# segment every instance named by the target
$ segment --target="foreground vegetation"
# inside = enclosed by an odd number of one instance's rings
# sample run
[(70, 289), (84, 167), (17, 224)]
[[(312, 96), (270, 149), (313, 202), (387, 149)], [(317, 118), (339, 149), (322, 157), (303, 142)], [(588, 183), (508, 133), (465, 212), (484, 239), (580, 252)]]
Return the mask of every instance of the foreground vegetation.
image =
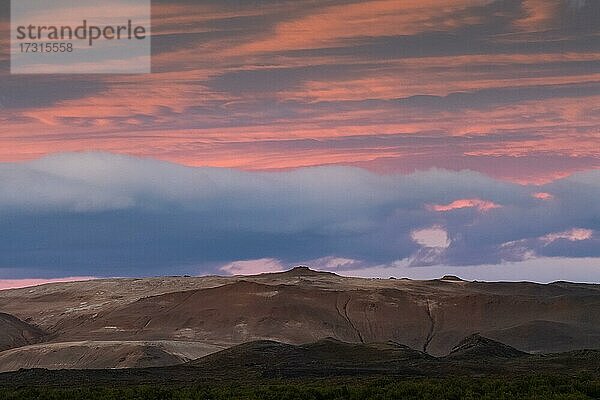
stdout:
[(58, 388), (0, 388), (0, 399), (7, 400), (35, 399), (40, 400), (130, 400), (165, 400), (169, 399), (180, 400), (262, 399), (285, 400), (317, 399), (321, 400), (332, 399), (348, 400), (357, 399), (458, 399), (500, 399), (504, 400), (517, 399), (563, 400), (572, 399), (600, 399), (600, 376), (581, 376), (575, 377), (559, 376), (531, 376), (516, 378), (482, 378), (404, 379), (400, 380), (382, 379), (343, 381), (320, 380), (290, 381), (273, 381), (252, 385), (236, 383), (229, 384), (191, 386), (150, 386)]

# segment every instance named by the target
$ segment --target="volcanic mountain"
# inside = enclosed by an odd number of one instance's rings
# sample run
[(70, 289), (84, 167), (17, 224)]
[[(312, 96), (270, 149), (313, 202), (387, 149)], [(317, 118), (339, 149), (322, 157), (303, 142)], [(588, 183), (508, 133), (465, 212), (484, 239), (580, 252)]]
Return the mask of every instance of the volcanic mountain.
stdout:
[(260, 372), (261, 376), (275, 376), (342, 375), (363, 373), (367, 374), (387, 370), (420, 362), (426, 362), (435, 359), (427, 354), (394, 342), (365, 344), (361, 343), (346, 343), (330, 337), (317, 342), (301, 345), (294, 345), (265, 340), (248, 342), (204, 357), (186, 364), (189, 366), (212, 372), (235, 371), (239, 374)]
[(513, 358), (523, 356), (527, 354), (512, 347), (496, 341), (483, 337), (478, 334), (474, 334), (464, 339), (455, 346), (447, 357), (450, 358), (461, 358), (470, 359), (496, 357), (499, 358)]
[(313, 378), (322, 383), (322, 378), (334, 378), (333, 382), (350, 381), (383, 377), (387, 380), (391, 378), (448, 377), (494, 377), (504, 379), (535, 375), (539, 380), (540, 374), (553, 375), (597, 376), (600, 371), (600, 350), (589, 350), (543, 355), (535, 355), (521, 352), (476, 334), (464, 340), (456, 346), (457, 351), (445, 357), (437, 358), (394, 342), (378, 343), (345, 343), (336, 339), (328, 338), (309, 344), (296, 345), (267, 340), (252, 341), (231, 347), (190, 362), (156, 368), (130, 368), (125, 371), (114, 369), (79, 370), (75, 369), (50, 370), (46, 369), (24, 369), (14, 372), (0, 373), (0, 388), (44, 387), (78, 387), (93, 384), (95, 388), (106, 386), (113, 387), (123, 387), (131, 385), (159, 385), (163, 387), (183, 385), (216, 385), (277, 384), (289, 382), (288, 378), (294, 378), (295, 382), (310, 382)]
[[(53, 368), (85, 368), (169, 365), (195, 359), (216, 351), (249, 342), (266, 340), (298, 345), (322, 341), (327, 338), (354, 344), (395, 343), (434, 356), (445, 356), (464, 338), (476, 333), (524, 352), (541, 353), (600, 348), (600, 285), (579, 284), (560, 282), (549, 284), (468, 282), (452, 276), (430, 281), (354, 278), (313, 271), (307, 268), (296, 268), (288, 272), (247, 276), (172, 277), (141, 279), (114, 279), (52, 284), (29, 288), (0, 291), (0, 311), (16, 316), (46, 339), (46, 343), (10, 350), (11, 369), (21, 366), (41, 366)], [(60, 361), (46, 355), (50, 347), (64, 353)], [(31, 342), (9, 342), (5, 347), (25, 346)], [(86, 364), (71, 365), (74, 359), (92, 360)], [(482, 344), (476, 339), (476, 345), (467, 348), (480, 348)], [(0, 360), (9, 355), (0, 352)]]

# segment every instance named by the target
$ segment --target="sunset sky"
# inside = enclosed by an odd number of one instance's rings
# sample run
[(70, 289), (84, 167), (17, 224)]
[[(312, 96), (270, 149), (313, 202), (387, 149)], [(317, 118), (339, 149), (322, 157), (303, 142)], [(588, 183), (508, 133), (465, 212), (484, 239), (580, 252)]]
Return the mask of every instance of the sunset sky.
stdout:
[(600, 2), (592, 0), (377, 0), (201, 1), (153, 1), (152, 75), (10, 75), (9, 1), (0, 1), (0, 287), (15, 279), (258, 272), (283, 269), (296, 263), (359, 275), (429, 277), (449, 272), (477, 279), (582, 280), (600, 282)]

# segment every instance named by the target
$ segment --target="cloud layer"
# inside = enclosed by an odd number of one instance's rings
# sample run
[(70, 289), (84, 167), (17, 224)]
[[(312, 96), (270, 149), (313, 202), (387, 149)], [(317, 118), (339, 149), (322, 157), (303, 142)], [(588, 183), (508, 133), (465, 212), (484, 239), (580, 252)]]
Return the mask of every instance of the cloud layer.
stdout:
[(410, 266), (497, 264), (534, 258), (585, 257), (600, 260), (600, 171), (587, 171), (541, 186), (526, 186), (500, 181), (473, 171), (456, 172), (436, 169), (405, 175), (379, 175), (354, 167), (318, 167), (276, 172), (249, 172), (220, 168), (194, 168), (153, 160), (103, 153), (67, 153), (27, 162), (0, 164), (0, 278), (80, 276), (130, 276), (165, 274), (196, 274), (223, 271), (234, 273), (257, 269), (257, 263), (248, 260), (267, 260), (268, 269), (279, 270), (281, 266), (313, 260), (330, 269), (354, 269), (370, 266), (392, 265), (400, 260)]
[(53, 152), (97, 150), (155, 158), (195, 166), (231, 167), (247, 170), (270, 170), (319, 165), (357, 165), (377, 172), (408, 173), (432, 167), (453, 170), (470, 169), (513, 182), (545, 183), (581, 171), (600, 167), (599, 140), (600, 105), (600, 2), (593, 0), (297, 0), (248, 2), (225, 0), (153, 0), (153, 74), (148, 76), (51, 76), (29, 77), (9, 74), (8, 43), (9, 1), (0, 2), (0, 123), (4, 134), (0, 136), (0, 161), (34, 159)]

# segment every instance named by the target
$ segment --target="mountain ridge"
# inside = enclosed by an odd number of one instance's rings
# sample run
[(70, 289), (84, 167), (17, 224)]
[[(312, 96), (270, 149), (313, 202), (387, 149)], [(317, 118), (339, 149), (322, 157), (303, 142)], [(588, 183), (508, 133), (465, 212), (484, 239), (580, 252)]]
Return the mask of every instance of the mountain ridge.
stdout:
[(600, 348), (600, 285), (568, 283), (540, 284), (525, 282), (469, 282), (453, 276), (430, 281), (347, 277), (298, 267), (285, 272), (245, 276), (172, 277), (136, 279), (118, 279), (50, 284), (31, 288), (0, 291), (0, 310), (29, 323), (47, 333), (48, 346), (77, 342), (123, 342), (124, 348), (130, 343), (168, 341), (197, 343), (198, 348), (222, 349), (257, 340), (273, 340), (298, 345), (330, 338), (345, 342), (360, 344), (395, 342), (439, 357), (448, 354), (459, 341), (475, 333), (525, 352), (546, 353)]

